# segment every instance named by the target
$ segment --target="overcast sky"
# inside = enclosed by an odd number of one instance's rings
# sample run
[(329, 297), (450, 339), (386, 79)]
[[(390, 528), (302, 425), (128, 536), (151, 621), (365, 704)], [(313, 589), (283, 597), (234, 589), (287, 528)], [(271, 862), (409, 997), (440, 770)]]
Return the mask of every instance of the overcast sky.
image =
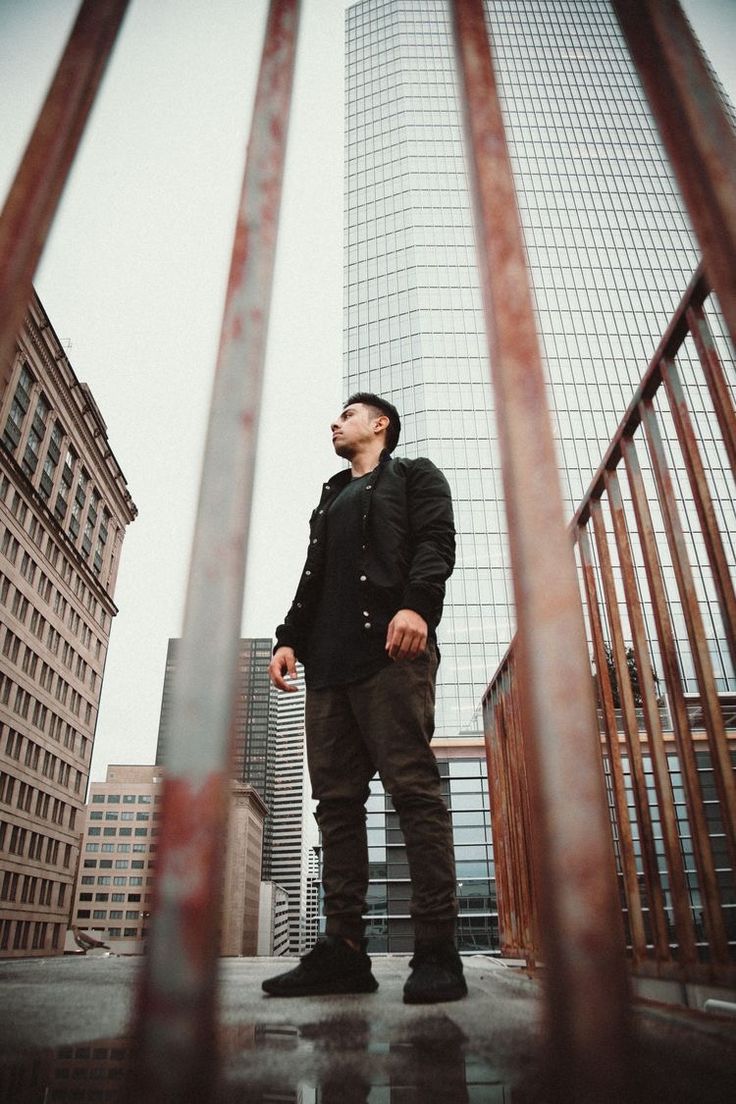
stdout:
[[(204, 433), (267, 0), (132, 0), (35, 282), (39, 294), (79, 379), (89, 384), (108, 425), (109, 439), (140, 512), (126, 534), (115, 598), (120, 610), (113, 624), (93, 761), (92, 779), (102, 779), (109, 762), (152, 762), (156, 742), (167, 639), (179, 635)], [(288, 606), (303, 558), (307, 518), (323, 479), (336, 468), (327, 427), (341, 400), (342, 299), (343, 55), (345, 0), (304, 0), (267, 364), (242, 634), (269, 637)], [(0, 109), (0, 191), (5, 195), (78, 6), (75, 0), (0, 0), (0, 70), (4, 94)], [(736, 0), (690, 0), (684, 6), (733, 101), (736, 97)]]

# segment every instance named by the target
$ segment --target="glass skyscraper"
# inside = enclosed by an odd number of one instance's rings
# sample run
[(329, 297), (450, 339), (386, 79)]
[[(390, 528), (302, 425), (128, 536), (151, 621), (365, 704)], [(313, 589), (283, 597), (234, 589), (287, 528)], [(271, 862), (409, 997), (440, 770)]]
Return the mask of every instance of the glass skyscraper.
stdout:
[[(454, 491), (459, 556), (438, 635), (442, 652), (437, 701), (438, 734), (449, 737), (476, 729), (479, 700), (514, 632), (497, 435), (478, 280), (449, 5), (445, 0), (360, 0), (347, 11), (344, 353), (344, 391), (373, 390), (395, 402), (405, 420), (400, 452), (431, 457), (444, 471)], [(487, 0), (487, 13), (537, 311), (567, 507), (572, 515), (698, 262), (697, 248), (638, 79), (608, 0)], [(720, 689), (728, 689), (732, 678), (715, 603), (707, 633)], [(680, 641), (685, 682), (693, 676), (687, 646)]]

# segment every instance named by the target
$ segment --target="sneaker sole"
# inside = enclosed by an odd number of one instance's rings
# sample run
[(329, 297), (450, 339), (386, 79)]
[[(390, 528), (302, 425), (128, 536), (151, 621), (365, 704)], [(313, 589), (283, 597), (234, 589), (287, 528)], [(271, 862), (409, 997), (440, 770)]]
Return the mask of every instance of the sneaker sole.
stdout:
[(373, 978), (361, 981), (357, 982), (347, 979), (338, 979), (315, 986), (299, 986), (284, 988), (276, 987), (270, 988), (267, 982), (262, 983), (262, 989), (268, 996), (283, 997), (295, 997), (352, 994), (366, 994), (375, 992), (380, 984)]

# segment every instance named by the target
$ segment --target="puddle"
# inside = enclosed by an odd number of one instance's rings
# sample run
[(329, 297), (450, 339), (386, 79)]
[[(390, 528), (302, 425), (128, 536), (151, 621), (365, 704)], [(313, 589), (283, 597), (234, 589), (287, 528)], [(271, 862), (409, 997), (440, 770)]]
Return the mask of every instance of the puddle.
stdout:
[[(518, 1099), (485, 1061), (466, 1052), (464, 1035), (448, 1018), (430, 1016), (397, 1030), (393, 1038), (376, 1037), (367, 1020), (349, 1015), (296, 1026), (275, 1022), (224, 1028), (222, 1034), (223, 1069), (217, 1104), (395, 1104), (514, 1104)], [(133, 1052), (130, 1038), (103, 1039), (4, 1059), (0, 1064), (0, 1100), (21, 1104), (124, 1104), (128, 1068)]]

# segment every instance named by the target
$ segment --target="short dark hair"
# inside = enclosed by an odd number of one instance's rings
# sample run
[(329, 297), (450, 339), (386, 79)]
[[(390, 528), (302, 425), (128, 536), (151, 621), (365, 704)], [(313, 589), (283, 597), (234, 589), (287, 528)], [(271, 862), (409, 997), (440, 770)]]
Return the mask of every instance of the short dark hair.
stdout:
[(395, 406), (383, 398), (373, 393), (359, 392), (349, 397), (344, 404), (343, 409), (351, 404), (358, 403), (371, 407), (389, 418), (389, 425), (386, 432), (385, 447), (389, 453), (393, 452), (399, 440), (401, 429), (401, 421), (398, 411)]

